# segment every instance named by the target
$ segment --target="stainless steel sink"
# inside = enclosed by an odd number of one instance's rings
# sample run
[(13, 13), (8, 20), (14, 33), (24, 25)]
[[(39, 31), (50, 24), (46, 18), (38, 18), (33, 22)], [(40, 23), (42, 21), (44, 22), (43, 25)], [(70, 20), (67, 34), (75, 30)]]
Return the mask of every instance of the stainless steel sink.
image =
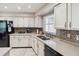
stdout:
[(44, 36), (36, 36), (43, 40), (48, 40), (51, 39)]

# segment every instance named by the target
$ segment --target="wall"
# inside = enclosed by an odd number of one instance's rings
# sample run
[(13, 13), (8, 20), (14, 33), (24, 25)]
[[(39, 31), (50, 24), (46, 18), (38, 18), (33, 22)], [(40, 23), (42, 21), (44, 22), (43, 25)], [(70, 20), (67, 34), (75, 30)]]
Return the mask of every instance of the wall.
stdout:
[(38, 11), (37, 12), (35, 15), (44, 15), (50, 13), (52, 10), (53, 12), (54, 6), (55, 6), (59, 3), (51, 3), (49, 4), (45, 5), (47, 6), (41, 7), (43, 8)]

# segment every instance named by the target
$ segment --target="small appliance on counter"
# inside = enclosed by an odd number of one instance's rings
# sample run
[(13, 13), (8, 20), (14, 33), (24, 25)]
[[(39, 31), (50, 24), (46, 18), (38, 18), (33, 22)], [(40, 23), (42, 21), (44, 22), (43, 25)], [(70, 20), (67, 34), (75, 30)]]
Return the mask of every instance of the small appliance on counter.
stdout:
[(0, 20), (0, 47), (9, 47), (9, 34), (13, 32), (13, 24), (12, 26), (13, 22), (12, 21)]

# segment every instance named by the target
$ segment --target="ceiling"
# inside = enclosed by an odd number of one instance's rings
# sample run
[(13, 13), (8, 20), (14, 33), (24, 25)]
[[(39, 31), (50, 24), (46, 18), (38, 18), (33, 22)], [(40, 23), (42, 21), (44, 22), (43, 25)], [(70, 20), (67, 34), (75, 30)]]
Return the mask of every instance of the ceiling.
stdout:
[(47, 4), (45, 3), (0, 3), (0, 12), (20, 12), (33, 13), (37, 12), (39, 10)]

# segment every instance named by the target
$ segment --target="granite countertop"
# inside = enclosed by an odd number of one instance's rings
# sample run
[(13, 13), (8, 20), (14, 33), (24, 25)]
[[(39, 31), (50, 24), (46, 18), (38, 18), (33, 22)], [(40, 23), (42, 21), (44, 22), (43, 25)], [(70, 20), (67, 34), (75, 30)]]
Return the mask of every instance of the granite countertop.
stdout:
[(43, 40), (37, 37), (36, 38), (42, 42), (50, 47), (61, 54), (65, 56), (79, 56), (79, 47), (68, 43), (63, 41), (64, 40), (60, 40), (60, 39), (55, 37), (55, 38), (52, 39), (52, 38), (49, 40)]
[[(39, 34), (35, 34), (31, 33), (33, 34), (28, 33), (30, 34), (26, 33), (26, 35), (32, 35), (30, 36), (34, 37), (43, 43), (47, 45), (61, 54), (65, 56), (79, 56), (79, 47), (68, 43), (58, 38), (54, 37), (53, 40), (51, 37), (50, 40), (43, 40), (37, 37), (38, 35)], [(16, 35), (18, 34), (14, 34), (12, 35)]]
[(4, 56), (9, 50), (10, 52), (11, 47), (0, 47), (0, 56)]

